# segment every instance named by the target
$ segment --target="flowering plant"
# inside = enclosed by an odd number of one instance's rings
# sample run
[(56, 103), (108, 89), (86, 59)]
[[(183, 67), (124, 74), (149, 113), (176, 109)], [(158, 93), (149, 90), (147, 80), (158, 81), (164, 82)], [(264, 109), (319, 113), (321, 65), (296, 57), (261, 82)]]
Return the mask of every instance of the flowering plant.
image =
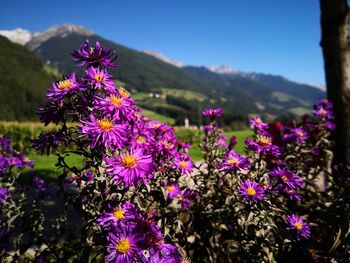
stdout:
[[(307, 260), (316, 259), (310, 252), (320, 247), (327, 247), (322, 242), (324, 237), (332, 241), (333, 236), (320, 232), (318, 228), (329, 227), (330, 220), (323, 216), (328, 213), (330, 217), (338, 214), (333, 209), (347, 201), (337, 202), (331, 194), (340, 189), (342, 194), (347, 192), (337, 186), (331, 172), (331, 132), (334, 128), (331, 104), (325, 99), (315, 106), (314, 117), (305, 116), (302, 121), (268, 124), (259, 117), (252, 118), (249, 122), (255, 134), (246, 139), (246, 152), (244, 156), (235, 151), (236, 138), (230, 138), (229, 144), (217, 121), (223, 113), (221, 109), (206, 109), (202, 112), (211, 122), (203, 128), (205, 134), (200, 145), (203, 155), (203, 161), (194, 163), (188, 152), (191, 146), (176, 139), (173, 129), (165, 124), (145, 118), (128, 92), (119, 86), (107, 70), (115, 66), (116, 54), (97, 43), (93, 46), (87, 41), (71, 54), (78, 64), (85, 67), (85, 75), (79, 78), (75, 73), (67, 74), (63, 79), (52, 84), (47, 93), (47, 102), (38, 112), (43, 123), (57, 125), (58, 129), (42, 134), (33, 143), (33, 148), (42, 153), (58, 155), (56, 166), (62, 170), (57, 186), (51, 188), (58, 201), (63, 203), (54, 223), (43, 224), (42, 212), (37, 218), (41, 221), (33, 225), (38, 238), (30, 246), (32, 253), (28, 259), (38, 262), (64, 262), (75, 260), (81, 262), (189, 262), (190, 258), (195, 262), (256, 262), (279, 261), (297, 255), (298, 259)], [(72, 154), (84, 157), (84, 163), (78, 167), (70, 165), (66, 158)], [(8, 202), (10, 189), (6, 184), (0, 191), (0, 203)], [(43, 181), (37, 177), (34, 181), (38, 195), (46, 193)], [(336, 241), (332, 249), (348, 247)], [(45, 235), (43, 228), (55, 231), (52, 236)], [(16, 255), (25, 258), (21, 249)], [(3, 249), (1, 253), (8, 256), (8, 250)]]

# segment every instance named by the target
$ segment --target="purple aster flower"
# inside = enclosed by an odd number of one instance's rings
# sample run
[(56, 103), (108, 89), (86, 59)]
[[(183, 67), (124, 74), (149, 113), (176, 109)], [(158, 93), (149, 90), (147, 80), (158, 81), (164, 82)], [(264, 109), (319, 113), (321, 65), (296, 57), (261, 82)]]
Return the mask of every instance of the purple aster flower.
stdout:
[(95, 45), (95, 47), (90, 46), (89, 40), (86, 40), (83, 46), (81, 43), (80, 46), (78, 50), (74, 50), (72, 54), (72, 55), (75, 59), (76, 62), (81, 66), (86, 64), (90, 66), (103, 66), (113, 68), (116, 66), (113, 62), (117, 59), (117, 57), (116, 53), (111, 51), (111, 49), (104, 47), (102, 48), (99, 42), (97, 41)]
[(117, 96), (112, 94), (104, 98), (97, 97), (94, 104), (95, 108), (102, 111), (103, 113), (113, 117), (117, 119), (121, 119), (125, 116), (125, 119), (131, 119), (132, 115), (133, 114), (130, 114), (132, 110), (132, 106), (134, 106), (134, 101), (130, 98), (125, 98), (121, 96)]
[(111, 158), (106, 158), (105, 160), (107, 164), (106, 172), (113, 175), (113, 180), (118, 184), (124, 182), (126, 187), (135, 184), (142, 179), (146, 183), (147, 176), (152, 172), (153, 164), (153, 160), (151, 155), (144, 154), (142, 148), (137, 148), (125, 153), (122, 153), (118, 156)]
[(63, 118), (65, 109), (63, 101), (59, 102), (60, 101), (49, 101), (46, 105), (38, 108), (37, 113), (38, 114), (41, 121), (42, 122), (46, 125), (47, 125), (52, 122), (56, 124), (58, 124)]
[(248, 178), (246, 181), (240, 184), (239, 188), (239, 192), (242, 197), (250, 204), (252, 204), (258, 201), (263, 199), (265, 195), (264, 192), (264, 188), (259, 184), (255, 182), (251, 182)]
[(173, 199), (177, 197), (180, 192), (180, 189), (178, 185), (179, 184), (167, 182), (165, 186), (168, 198)]
[(229, 149), (233, 149), (237, 143), (237, 137), (236, 136), (232, 136), (230, 139), (229, 146), (228, 147)]
[(100, 89), (104, 87), (108, 91), (112, 93), (116, 92), (116, 87), (111, 75), (109, 75), (107, 71), (103, 69), (91, 67), (89, 67), (85, 72), (88, 78), (88, 80), (87, 78), (88, 83), (93, 84), (95, 88)]
[(264, 123), (262, 120), (259, 116), (254, 117), (249, 119), (249, 124), (252, 129), (261, 130), (267, 129), (268, 128), (268, 124)]
[(218, 108), (214, 109), (204, 109), (202, 112), (203, 115), (207, 117), (213, 118), (218, 117), (220, 117), (222, 113), (222, 109)]
[(47, 189), (45, 183), (45, 181), (39, 177), (38, 176), (34, 176), (32, 180), (33, 180), (33, 183), (35, 187), (35, 192), (38, 194), (44, 194), (44, 196), (47, 192)]
[(113, 232), (109, 233), (107, 239), (108, 243), (107, 250), (108, 254), (105, 257), (105, 262), (120, 263), (130, 263), (137, 262), (143, 257), (142, 252), (144, 240), (143, 233), (130, 230), (130, 226), (129, 228), (123, 228), (123, 230), (117, 230), (114, 234)]
[(257, 135), (256, 141), (254, 141), (249, 138), (247, 138), (245, 142), (249, 149), (251, 149), (256, 152), (259, 153), (266, 154), (270, 154), (274, 156), (278, 156), (280, 155), (280, 151), (279, 147), (272, 144), (272, 140), (270, 136)]
[(203, 131), (207, 133), (211, 132), (213, 130), (213, 126), (209, 124), (210, 125), (204, 125), (203, 127)]
[(51, 150), (53, 149), (57, 149), (61, 143), (61, 142), (65, 140), (62, 135), (56, 132), (50, 131), (52, 132), (45, 133), (41, 133), (37, 139), (31, 141), (32, 143), (32, 148), (38, 151), (42, 154), (47, 153), (45, 154), (49, 155)]
[(305, 222), (302, 218), (299, 217), (294, 214), (287, 216), (286, 221), (286, 222), (288, 226), (287, 229), (296, 231), (297, 235), (297, 240), (301, 240), (299, 239), (304, 238), (306, 239), (310, 238), (310, 228), (309, 224)]
[(149, 148), (151, 143), (150, 142), (150, 141), (152, 138), (151, 134), (146, 132), (144, 133), (140, 133), (135, 135), (131, 138), (130, 147), (133, 148), (141, 148), (141, 147), (145, 149)]
[(172, 244), (171, 244), (162, 243), (157, 246), (153, 248), (150, 249), (150, 263), (178, 263), (182, 262), (181, 257), (176, 246)]
[(146, 211), (142, 216), (135, 228), (136, 231), (143, 233), (144, 239), (145, 244), (146, 244), (151, 247), (155, 246), (163, 242), (164, 236), (162, 232), (162, 229), (158, 226), (156, 218), (157, 214), (155, 210), (150, 210), (152, 211)]
[(94, 175), (92, 171), (88, 171), (84, 173), (84, 179), (85, 179), (89, 182), (93, 181), (94, 179)]
[(327, 121), (326, 123), (325, 121), (324, 127), (329, 130), (334, 131), (336, 127), (336, 126), (333, 122)]
[(288, 198), (297, 202), (300, 202), (301, 201), (301, 197), (296, 191), (292, 189), (287, 187), (288, 188), (284, 188), (283, 191), (287, 196)]
[(216, 146), (217, 145), (226, 149), (228, 148), (228, 146), (226, 142), (227, 138), (226, 135), (223, 134), (222, 133), (216, 142)]
[(196, 194), (196, 192), (195, 191), (188, 188), (183, 189), (185, 190), (180, 191), (182, 192), (178, 195), (178, 200), (182, 208), (187, 210), (188, 209), (193, 205), (194, 201), (191, 199), (189, 198), (194, 198)]
[(193, 169), (193, 164), (190, 156), (186, 154), (184, 154), (176, 158), (175, 159), (175, 166), (182, 172), (180, 173), (186, 174), (191, 173)]
[(295, 139), (298, 141), (305, 141), (308, 137), (308, 135), (306, 131), (302, 128), (294, 128), (292, 131), (293, 134)]
[(20, 168), (24, 167), (23, 162), (24, 161), (20, 160), (22, 159), (16, 156), (12, 157), (8, 157), (7, 159), (7, 163), (9, 165), (7, 166)]
[(269, 175), (274, 178), (279, 179), (290, 188), (294, 189), (298, 188), (303, 185), (304, 182), (302, 178), (296, 174), (295, 174), (288, 170), (282, 169), (278, 167), (270, 172)]
[(224, 171), (228, 172), (237, 171), (243, 169), (247, 169), (245, 168), (249, 167), (250, 163), (248, 159), (243, 157), (237, 153), (233, 150), (230, 150), (223, 161), (220, 166)]
[(0, 188), (0, 204), (2, 205), (5, 201), (9, 195), (9, 193), (7, 189), (5, 188)]
[(60, 81), (53, 83), (51, 88), (48, 90), (47, 94), (47, 98), (50, 100), (61, 101), (64, 97), (67, 94), (75, 91), (79, 89), (79, 84), (77, 81), (75, 73), (73, 73), (68, 76), (64, 76), (64, 79)]
[(130, 221), (135, 220), (140, 218), (139, 212), (135, 205), (133, 203), (126, 201), (122, 205), (107, 212), (103, 212), (101, 217), (97, 219), (97, 222), (103, 227), (115, 226), (114, 227), (118, 226), (118, 223), (121, 223), (123, 227), (124, 227), (130, 224)]
[(316, 105), (314, 108), (313, 112), (315, 116), (324, 119), (334, 119), (334, 116), (332, 110), (323, 106), (324, 105)]
[(82, 133), (87, 135), (92, 141), (91, 147), (94, 148), (98, 142), (102, 142), (102, 143), (107, 149), (109, 145), (110, 146), (116, 146), (120, 149), (122, 148), (124, 143), (126, 139), (127, 132), (125, 124), (114, 124), (114, 120), (104, 119), (106, 118), (101, 119), (97, 119), (90, 113), (90, 121), (80, 121), (86, 126), (80, 126)]

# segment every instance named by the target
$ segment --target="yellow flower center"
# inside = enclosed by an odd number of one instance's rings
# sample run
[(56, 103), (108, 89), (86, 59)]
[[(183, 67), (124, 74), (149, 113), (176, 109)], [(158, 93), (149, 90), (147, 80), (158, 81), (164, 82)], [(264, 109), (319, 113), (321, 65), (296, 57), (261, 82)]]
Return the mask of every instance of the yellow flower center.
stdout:
[(71, 80), (69, 79), (65, 80), (63, 80), (58, 82), (58, 88), (62, 90), (67, 90), (73, 86), (73, 84)]
[(168, 186), (167, 187), (168, 191), (171, 191), (169, 192), (174, 191), (175, 187), (172, 185)]
[(137, 160), (135, 156), (131, 155), (127, 155), (129, 156), (125, 156), (122, 160), (123, 165), (128, 168), (135, 168), (137, 164)]
[(117, 219), (121, 219), (124, 218), (124, 211), (121, 209), (119, 209), (115, 211), (114, 210), (113, 214)]
[(240, 162), (239, 161), (238, 159), (234, 157), (230, 157), (227, 162), (229, 165), (234, 166), (232, 165), (236, 165)]
[(257, 140), (257, 142), (263, 145), (264, 146), (270, 145), (271, 143), (271, 139), (270, 137), (258, 135)]
[(146, 138), (143, 136), (138, 136), (136, 139), (137, 144), (142, 144), (146, 142)]
[(107, 120), (103, 119), (99, 121), (98, 120), (98, 124), (101, 129), (106, 132), (109, 132), (113, 127), (113, 123)]
[(185, 169), (187, 167), (187, 163), (185, 161), (181, 161), (179, 164), (181, 168)]
[(282, 179), (284, 182), (288, 181), (288, 177), (287, 176), (283, 176)]
[(254, 196), (256, 193), (255, 189), (251, 187), (250, 186), (247, 190), (247, 194), (251, 196)]
[(326, 110), (322, 108), (319, 112), (320, 115), (323, 116), (327, 114), (327, 111)]
[(154, 123), (152, 124), (154, 128), (156, 128), (160, 127), (160, 123)]
[(262, 120), (258, 118), (255, 120), (256, 124), (260, 125), (258, 124), (262, 124)]
[(303, 137), (304, 135), (304, 133), (303, 132), (299, 132), (296, 134), (300, 137)]
[(110, 101), (114, 106), (119, 107), (123, 105), (123, 98), (119, 98), (114, 96), (110, 96)]
[(104, 76), (102, 74), (96, 73), (94, 77), (97, 82), (99, 83), (103, 82), (104, 78)]
[(130, 243), (127, 239), (123, 238), (118, 241), (116, 245), (116, 249), (119, 253), (123, 254), (127, 253), (130, 249)]
[(125, 98), (128, 98), (130, 95), (130, 93), (123, 88), (119, 88), (118, 90), (120, 95)]
[(172, 144), (171, 143), (167, 141), (163, 141), (164, 147), (167, 149), (172, 149), (170, 148), (174, 145)]
[(297, 230), (301, 230), (303, 227), (303, 225), (299, 222), (295, 222), (294, 225), (295, 226)]

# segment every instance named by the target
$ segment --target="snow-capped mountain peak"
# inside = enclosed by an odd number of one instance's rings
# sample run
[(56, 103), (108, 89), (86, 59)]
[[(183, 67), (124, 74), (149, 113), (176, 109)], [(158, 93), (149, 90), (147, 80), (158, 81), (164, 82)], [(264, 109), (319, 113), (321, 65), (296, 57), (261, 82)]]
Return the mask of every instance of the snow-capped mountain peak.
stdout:
[(37, 33), (34, 34), (31, 40), (32, 41), (29, 41), (27, 45), (28, 49), (33, 50), (34, 50), (39, 47), (42, 43), (54, 37), (58, 37), (63, 38), (73, 33), (81, 34), (82, 35), (86, 36), (90, 36), (94, 34), (93, 32), (86, 28), (82, 26), (70, 24), (65, 24), (58, 26), (54, 26), (50, 28), (43, 32)]
[(213, 72), (220, 74), (235, 74), (239, 73), (238, 71), (226, 65), (212, 65), (214, 66), (209, 66), (208, 69)]
[(1, 35), (7, 38), (11, 41), (19, 44), (24, 45), (30, 41), (32, 37), (33, 33), (27, 30), (20, 28), (15, 28), (17, 29), (9, 30), (0, 30), (0, 35)]
[(151, 50), (144, 50), (143, 52), (156, 58), (164, 62), (172, 65), (178, 67), (182, 67), (184, 66), (183, 63), (180, 62), (175, 60), (170, 59), (164, 55), (157, 51)]

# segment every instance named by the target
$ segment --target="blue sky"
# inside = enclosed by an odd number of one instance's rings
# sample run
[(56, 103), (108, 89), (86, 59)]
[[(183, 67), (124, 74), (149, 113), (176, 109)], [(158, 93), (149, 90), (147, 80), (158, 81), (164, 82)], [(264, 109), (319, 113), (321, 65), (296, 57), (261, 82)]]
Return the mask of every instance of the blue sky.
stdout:
[(242, 0), (200, 0), (172, 0), (122, 0), (108, 1), (104, 0), (94, 1), (67, 0), (57, 1), (27, 0), (15, 1), (3, 1), (0, 11), (0, 29), (11, 29), (20, 27), (33, 31), (42, 31), (54, 25), (65, 23), (81, 24), (100, 35), (116, 42), (138, 50), (150, 49), (158, 51), (170, 58), (191, 65), (227, 65), (239, 70), (282, 75), (297, 82), (324, 84), (323, 61), (320, 45), (319, 6), (319, 0), (252, 0), (248, 1)]

